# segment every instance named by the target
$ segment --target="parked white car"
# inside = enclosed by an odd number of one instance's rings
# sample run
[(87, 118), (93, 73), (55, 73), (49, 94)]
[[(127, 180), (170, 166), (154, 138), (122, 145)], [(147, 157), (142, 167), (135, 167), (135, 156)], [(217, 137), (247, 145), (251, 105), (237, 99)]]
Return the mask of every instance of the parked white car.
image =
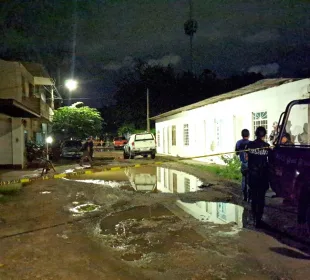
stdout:
[(144, 132), (146, 133), (132, 134), (130, 137), (128, 142), (124, 147), (124, 159), (133, 158), (138, 155), (143, 155), (141, 156), (146, 157), (151, 154), (151, 158), (154, 159), (156, 154), (156, 143), (155, 138), (153, 134), (148, 132)]

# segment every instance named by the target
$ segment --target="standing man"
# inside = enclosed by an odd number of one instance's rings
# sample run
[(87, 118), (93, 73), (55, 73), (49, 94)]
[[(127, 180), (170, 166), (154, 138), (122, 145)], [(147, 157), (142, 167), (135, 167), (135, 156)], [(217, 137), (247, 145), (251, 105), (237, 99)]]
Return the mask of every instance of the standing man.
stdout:
[(273, 126), (273, 129), (269, 137), (270, 144), (271, 143), (272, 143), (276, 141), (278, 137), (278, 131), (280, 127), (279, 127), (277, 122), (274, 122), (272, 128)]
[(248, 201), (250, 200), (248, 188), (248, 164), (247, 160), (245, 156), (245, 152), (242, 152), (249, 143), (249, 137), (250, 135), (249, 130), (245, 129), (244, 128), (241, 132), (242, 139), (238, 140), (235, 147), (236, 154), (239, 156), (241, 163), (242, 182), (241, 184), (243, 195), (243, 199), (244, 201)]
[(82, 149), (83, 155), (81, 158), (80, 162), (80, 166), (83, 166), (84, 160), (88, 160), (91, 166), (92, 166), (92, 160), (90, 154), (90, 144), (91, 138), (88, 138), (86, 142), (83, 145), (81, 151)]
[(90, 141), (89, 141), (90, 155), (90, 156), (93, 161), (93, 156), (94, 148), (93, 150), (94, 145), (93, 138), (92, 136), (89, 137)]
[(249, 185), (251, 196), (251, 205), (254, 222), (256, 228), (261, 227), (261, 220), (263, 215), (265, 203), (265, 194), (269, 187), (269, 176), (268, 157), (270, 150), (270, 145), (264, 141), (266, 136), (266, 129), (261, 126), (257, 128), (255, 133), (256, 139), (250, 142), (246, 147), (247, 151), (246, 156), (248, 160), (249, 180)]

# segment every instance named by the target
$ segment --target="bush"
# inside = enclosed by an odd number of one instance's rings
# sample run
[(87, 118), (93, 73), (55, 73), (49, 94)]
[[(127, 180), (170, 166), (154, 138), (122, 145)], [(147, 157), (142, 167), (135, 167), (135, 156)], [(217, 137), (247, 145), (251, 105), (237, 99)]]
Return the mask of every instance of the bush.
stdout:
[(222, 168), (221, 172), (222, 174), (221, 175), (227, 178), (236, 180), (240, 180), (242, 179), (241, 168), (241, 164), (240, 160), (238, 156), (234, 155), (235, 156), (221, 156), (221, 158), (226, 165)]

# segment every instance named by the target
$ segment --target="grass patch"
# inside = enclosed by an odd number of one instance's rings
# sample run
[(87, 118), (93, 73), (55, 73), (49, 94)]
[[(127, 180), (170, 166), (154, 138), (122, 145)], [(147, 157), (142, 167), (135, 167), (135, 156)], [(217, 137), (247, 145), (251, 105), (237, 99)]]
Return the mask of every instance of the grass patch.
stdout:
[(79, 206), (79, 210), (83, 211), (84, 212), (89, 212), (93, 211), (97, 209), (97, 206), (96, 205), (88, 204), (89, 205), (84, 205), (80, 207)]
[(227, 164), (223, 166), (219, 165), (209, 165), (193, 164), (185, 163), (185, 164), (193, 166), (211, 173), (213, 173), (219, 176), (224, 178), (241, 182), (242, 178), (242, 175), (240, 170), (241, 166), (240, 159), (236, 156), (230, 157), (226, 156), (225, 158), (223, 155), (222, 160)]
[(0, 186), (0, 194), (14, 194), (18, 192), (22, 189), (22, 184), (20, 183), (15, 183), (17, 184), (4, 185)]

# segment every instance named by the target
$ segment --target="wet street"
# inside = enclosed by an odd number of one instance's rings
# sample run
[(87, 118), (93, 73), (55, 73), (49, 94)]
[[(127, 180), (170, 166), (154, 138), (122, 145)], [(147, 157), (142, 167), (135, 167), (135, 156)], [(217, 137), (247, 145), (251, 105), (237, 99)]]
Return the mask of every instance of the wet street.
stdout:
[[(300, 242), (280, 233), (284, 222), (281, 218), (275, 219), (275, 214), (279, 209), (274, 201), (268, 202), (264, 220), (275, 227), (275, 231), (254, 230), (248, 205), (241, 200), (238, 188), (212, 175), (179, 163), (167, 163), (161, 166), (151, 165), (137, 168), (129, 167), (124, 169), (71, 177), (56, 180), (36, 181), (24, 186), (21, 192), (6, 197), (0, 201), (0, 279), (179, 279), (310, 279), (309, 248), (306, 243)], [(146, 161), (152, 163), (151, 159), (138, 159), (111, 163), (124, 165)], [(288, 212), (285, 217), (292, 215)]]

